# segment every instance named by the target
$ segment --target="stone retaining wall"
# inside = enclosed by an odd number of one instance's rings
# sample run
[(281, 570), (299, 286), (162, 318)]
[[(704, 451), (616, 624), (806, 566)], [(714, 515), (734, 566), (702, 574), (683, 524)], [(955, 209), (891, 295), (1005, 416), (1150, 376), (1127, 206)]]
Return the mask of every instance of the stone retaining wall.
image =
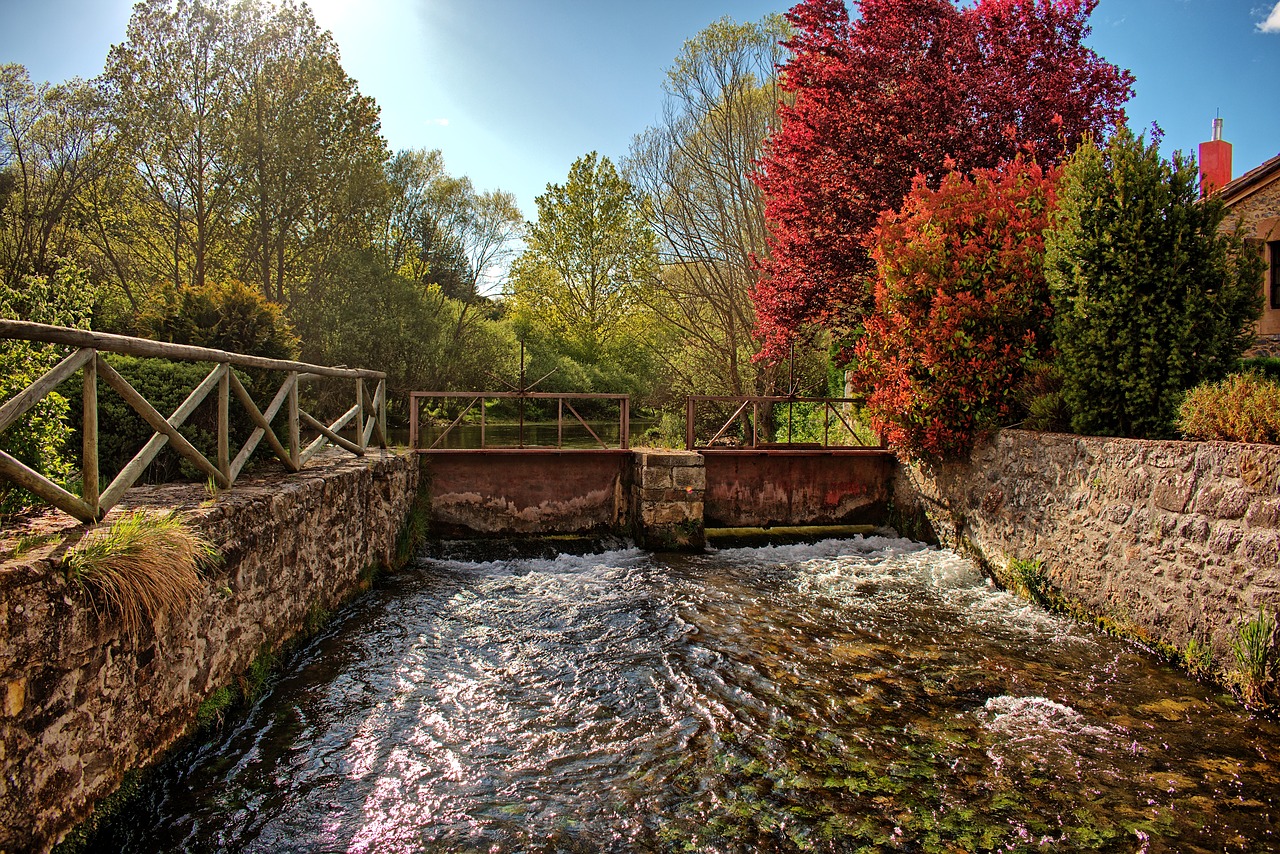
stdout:
[(66, 582), (59, 559), (81, 531), (66, 517), (45, 518), (58, 540), (0, 566), (0, 844), (0, 854), (46, 850), (119, 786), (127, 771), (149, 765), (193, 727), (201, 701), (245, 672), (257, 656), (276, 650), (302, 631), (309, 617), (333, 608), (368, 584), (367, 568), (390, 564), (418, 482), (417, 458), (375, 454), (361, 460), (347, 456), (326, 458), (298, 474), (241, 480), (233, 490), (210, 500), (201, 487), (177, 485), (130, 491), (127, 505), (182, 509), (190, 523), (218, 545), (226, 563), (211, 573), (202, 592), (189, 607), (164, 616), (134, 639), (122, 635), (118, 621), (98, 615), (82, 593)]
[(974, 452), (969, 462), (930, 469), (903, 465), (896, 483), (898, 512), (914, 506), (924, 511), (942, 543), (972, 549), (1006, 586), (1017, 587), (1020, 580), (1007, 571), (1011, 559), (1042, 561), (1045, 580), (1069, 600), (1134, 635), (1182, 650), (1192, 638), (1211, 644), (1218, 668), (1233, 668), (1230, 647), (1241, 625), (1264, 607), (1273, 614), (1280, 610), (1280, 447), (1260, 445), (1090, 438), (1007, 430)]

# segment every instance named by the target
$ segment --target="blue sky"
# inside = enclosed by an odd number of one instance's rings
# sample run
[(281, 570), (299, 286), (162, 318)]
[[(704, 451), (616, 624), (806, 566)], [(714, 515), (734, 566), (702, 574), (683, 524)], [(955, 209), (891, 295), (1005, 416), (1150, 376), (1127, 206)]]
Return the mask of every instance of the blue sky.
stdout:
[[(765, 0), (314, 0), (311, 5), (321, 25), (332, 30), (342, 51), (344, 67), (381, 106), (383, 131), (392, 148), (440, 148), (451, 173), (470, 176), (478, 188), (514, 191), (527, 217), (535, 215), (533, 200), (549, 182), (562, 182), (573, 159), (594, 149), (619, 161), (634, 135), (656, 120), (661, 110), (663, 74), (684, 41), (719, 16), (751, 21), (787, 6)], [(1212, 118), (1219, 110), (1225, 121), (1225, 138), (1233, 144), (1236, 176), (1280, 152), (1280, 0), (1101, 0), (1093, 16), (1092, 47), (1137, 76), (1136, 95), (1127, 107), (1132, 125), (1140, 130), (1156, 122), (1165, 130), (1165, 151), (1191, 151), (1209, 135)], [(39, 80), (58, 81), (74, 75), (92, 77), (101, 70), (109, 45), (123, 40), (132, 4), (124, 0), (0, 0), (0, 62), (20, 62)]]

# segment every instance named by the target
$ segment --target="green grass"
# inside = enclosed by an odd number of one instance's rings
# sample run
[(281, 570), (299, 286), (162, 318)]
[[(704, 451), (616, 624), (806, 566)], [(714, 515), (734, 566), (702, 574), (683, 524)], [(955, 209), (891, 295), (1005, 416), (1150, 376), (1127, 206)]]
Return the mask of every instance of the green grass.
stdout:
[(1273, 638), (1276, 625), (1273, 617), (1260, 609), (1258, 616), (1246, 622), (1239, 631), (1238, 639), (1230, 645), (1238, 668), (1232, 674), (1234, 684), (1246, 706), (1254, 708), (1265, 706), (1274, 651)]

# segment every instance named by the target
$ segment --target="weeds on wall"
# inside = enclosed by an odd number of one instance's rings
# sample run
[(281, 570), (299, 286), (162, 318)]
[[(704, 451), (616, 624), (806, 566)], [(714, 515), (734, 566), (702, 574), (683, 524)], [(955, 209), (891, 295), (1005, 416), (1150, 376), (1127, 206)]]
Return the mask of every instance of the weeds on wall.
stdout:
[(1276, 626), (1275, 618), (1260, 609), (1258, 616), (1246, 622), (1239, 631), (1238, 638), (1230, 645), (1237, 667), (1228, 677), (1232, 687), (1236, 689), (1245, 705), (1250, 708), (1261, 708), (1267, 705), (1267, 696), (1271, 680), (1271, 672), (1274, 659), (1274, 634)]
[(1251, 371), (1230, 376), (1220, 382), (1203, 384), (1193, 389), (1186, 395), (1178, 413), (1178, 428), (1185, 437), (1213, 440), (1275, 444), (1280, 443), (1280, 381)]
[(161, 613), (173, 610), (190, 602), (202, 587), (201, 570), (216, 564), (221, 558), (212, 543), (186, 526), (176, 512), (154, 514), (139, 510), (124, 514), (108, 527), (91, 529), (76, 547), (68, 551), (63, 563), (69, 579), (88, 594), (93, 604), (119, 619), (126, 634), (135, 638), (144, 624), (153, 622)]

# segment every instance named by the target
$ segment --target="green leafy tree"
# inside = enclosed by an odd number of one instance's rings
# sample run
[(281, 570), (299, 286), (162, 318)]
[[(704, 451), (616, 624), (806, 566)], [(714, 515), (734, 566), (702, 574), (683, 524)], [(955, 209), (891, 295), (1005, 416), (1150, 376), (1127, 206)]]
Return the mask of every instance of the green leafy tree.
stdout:
[(1157, 137), (1148, 142), (1124, 128), (1103, 147), (1088, 142), (1075, 153), (1064, 168), (1057, 212), (1046, 240), (1046, 275), (1053, 294), (1056, 344), (1063, 399), (1071, 412), (1071, 428), (1085, 434), (1155, 437), (1172, 436), (1180, 402), (1188, 388), (1225, 377), (1251, 342), (1251, 324), (1259, 314), (1261, 260), (1235, 233), (1221, 229), (1227, 212), (1218, 198), (1199, 200), (1195, 162), (1176, 153), (1171, 162), (1160, 158)]
[(671, 384), (686, 393), (773, 394), (785, 378), (785, 365), (755, 360), (761, 345), (752, 333), (757, 320), (750, 296), (760, 277), (759, 259), (768, 258), (763, 194), (747, 175), (764, 152), (764, 141), (774, 127), (782, 94), (777, 71), (790, 30), (781, 15), (771, 15), (756, 23), (738, 23), (726, 18), (712, 23), (685, 44), (665, 77), (666, 103), (661, 121), (634, 139), (625, 165), (627, 176), (650, 201), (650, 222), (658, 238), (661, 273), (651, 281), (645, 302), (673, 330), (674, 345), (661, 351)]
[(656, 269), (656, 239), (648, 224), (647, 204), (619, 174), (610, 160), (593, 152), (573, 162), (565, 185), (549, 184), (545, 193), (537, 197), (538, 221), (528, 225), (525, 237), (528, 248), (513, 265), (510, 292), (515, 312), (573, 342), (584, 358), (593, 361), (604, 348), (634, 333), (642, 322), (641, 291)]

